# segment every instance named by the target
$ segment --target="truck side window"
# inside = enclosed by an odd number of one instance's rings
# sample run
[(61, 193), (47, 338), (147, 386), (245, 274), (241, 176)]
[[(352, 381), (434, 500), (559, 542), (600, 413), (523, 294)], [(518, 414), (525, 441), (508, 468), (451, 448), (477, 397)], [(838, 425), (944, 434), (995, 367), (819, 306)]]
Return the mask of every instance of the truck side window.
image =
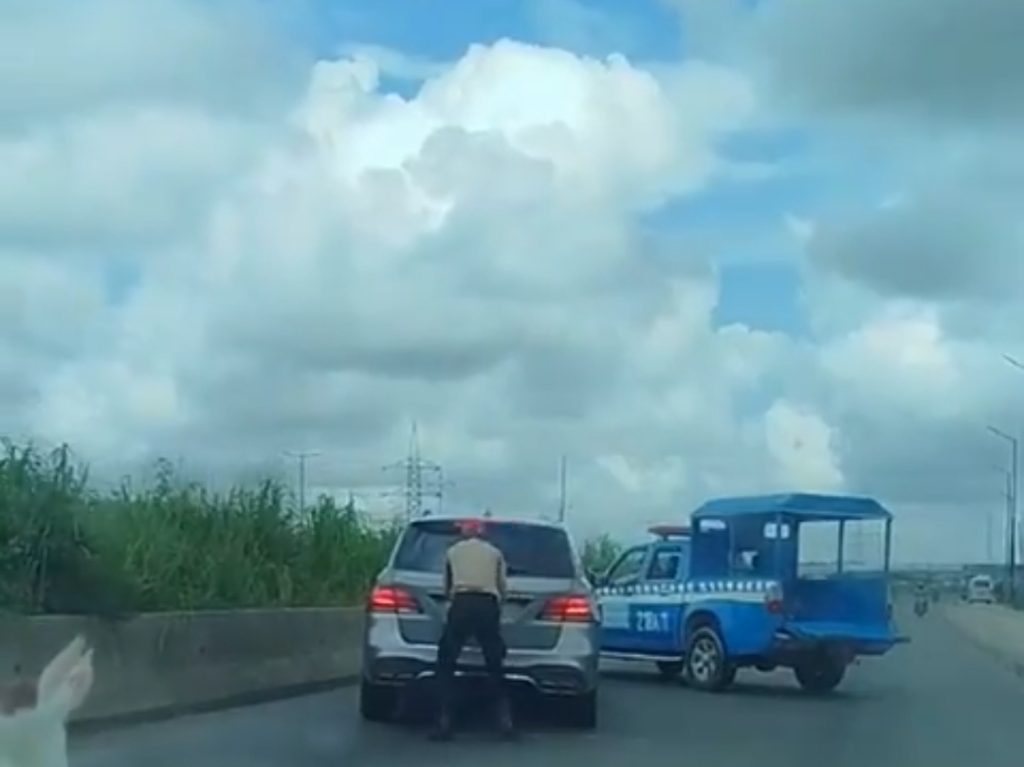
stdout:
[(675, 580), (678, 575), (681, 557), (680, 552), (676, 549), (660, 549), (655, 551), (648, 569), (647, 576), (647, 580)]
[(629, 550), (624, 553), (608, 572), (607, 585), (624, 585), (638, 580), (647, 555), (647, 546), (641, 546)]

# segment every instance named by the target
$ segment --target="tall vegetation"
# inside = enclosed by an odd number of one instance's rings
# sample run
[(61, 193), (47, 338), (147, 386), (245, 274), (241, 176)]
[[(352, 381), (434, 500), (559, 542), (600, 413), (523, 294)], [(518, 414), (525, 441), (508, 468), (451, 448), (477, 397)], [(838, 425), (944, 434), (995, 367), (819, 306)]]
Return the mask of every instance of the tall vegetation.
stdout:
[(0, 450), (0, 609), (28, 612), (94, 613), (114, 617), (135, 612), (268, 606), (305, 606), (351, 604), (361, 599), (392, 545), (396, 529), (373, 527), (352, 503), (341, 505), (323, 495), (311, 509), (294, 509), (283, 486), (271, 480), (219, 494), (177, 477), (168, 462), (158, 462), (156, 481), (137, 491), (126, 485), (105, 494), (91, 489), (85, 467), (75, 463), (67, 446), (48, 453), (4, 441)]
[(585, 541), (581, 556), (584, 565), (589, 572), (596, 574), (604, 574), (622, 552), (622, 546), (606, 533)]

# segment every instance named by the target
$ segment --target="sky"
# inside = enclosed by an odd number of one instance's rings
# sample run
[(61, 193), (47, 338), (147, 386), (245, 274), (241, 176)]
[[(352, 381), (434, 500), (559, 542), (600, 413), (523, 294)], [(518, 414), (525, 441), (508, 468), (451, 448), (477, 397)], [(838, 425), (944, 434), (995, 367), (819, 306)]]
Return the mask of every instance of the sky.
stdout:
[(293, 481), (294, 462), (285, 451), (309, 450), (309, 492), (352, 493), (368, 509), (387, 509), (381, 490), (402, 478), (381, 468), (405, 455), (414, 421), (423, 455), (445, 468), (445, 510), (550, 516), (559, 505), (559, 456), (568, 457), (568, 519), (579, 538), (605, 531), (628, 540), (653, 522), (678, 520), (710, 496), (800, 490), (874, 495), (894, 510), (897, 559), (942, 562), (1002, 556), (1002, 494), (1009, 444), (985, 430), (989, 424), (1018, 435), (1024, 414), (1024, 374), (1002, 355), (1023, 357), (1024, 197), (1024, 4), (993, 0), (815, 0), (450, 0), (295, 0), (96, 0), (90, 3), (7, 0), (0, 10), (0, 411), (0, 432), (45, 446), (68, 442), (101, 483), (170, 457), (191, 477), (219, 485), (271, 474)]

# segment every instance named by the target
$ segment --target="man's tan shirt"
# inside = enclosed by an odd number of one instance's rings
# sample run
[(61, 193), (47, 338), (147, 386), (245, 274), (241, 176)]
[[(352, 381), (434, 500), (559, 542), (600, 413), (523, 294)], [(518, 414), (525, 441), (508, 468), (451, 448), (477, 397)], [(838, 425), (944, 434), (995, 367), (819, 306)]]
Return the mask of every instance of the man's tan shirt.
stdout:
[(450, 572), (452, 592), (482, 592), (492, 594), (502, 600), (505, 592), (506, 566), (502, 553), (493, 545), (479, 538), (469, 538), (453, 544), (447, 551), (447, 565)]

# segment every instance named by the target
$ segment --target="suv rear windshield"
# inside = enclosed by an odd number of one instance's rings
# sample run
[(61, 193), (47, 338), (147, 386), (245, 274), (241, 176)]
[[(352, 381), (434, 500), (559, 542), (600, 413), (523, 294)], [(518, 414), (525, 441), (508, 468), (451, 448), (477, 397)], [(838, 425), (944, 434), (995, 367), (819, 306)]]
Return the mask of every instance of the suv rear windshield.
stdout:
[[(502, 551), (506, 561), (509, 575), (548, 578), (571, 578), (576, 574), (569, 540), (564, 530), (532, 524), (486, 521), (483, 537)], [(407, 528), (396, 554), (394, 566), (398, 569), (442, 573), (446, 550), (461, 537), (457, 523), (448, 519), (413, 523)]]

